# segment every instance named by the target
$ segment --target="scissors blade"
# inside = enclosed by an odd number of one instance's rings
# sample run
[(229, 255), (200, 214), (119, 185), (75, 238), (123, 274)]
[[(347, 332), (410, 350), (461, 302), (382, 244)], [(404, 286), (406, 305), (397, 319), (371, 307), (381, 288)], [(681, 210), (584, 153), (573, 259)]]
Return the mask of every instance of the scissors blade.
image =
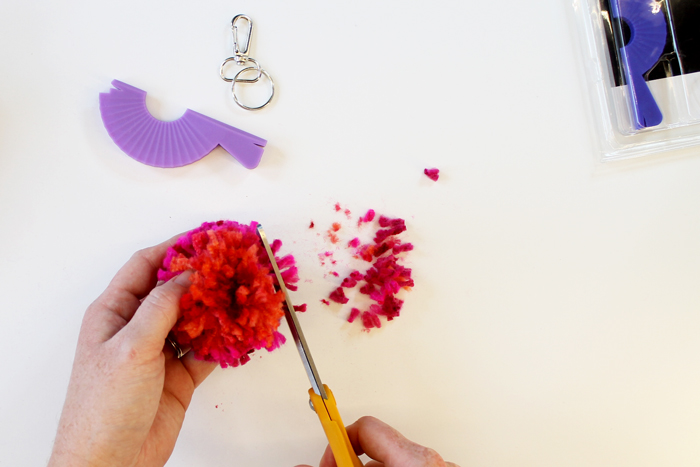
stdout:
[(285, 284), (283, 280), (278, 266), (262, 226), (258, 223), (257, 230), (272, 266), (281, 290), (283, 291), (286, 303), (285, 316), (297, 348), (312, 386), (314, 392), (325, 400), (329, 399), (328, 398), (315, 365), (299, 323), (297, 318)]

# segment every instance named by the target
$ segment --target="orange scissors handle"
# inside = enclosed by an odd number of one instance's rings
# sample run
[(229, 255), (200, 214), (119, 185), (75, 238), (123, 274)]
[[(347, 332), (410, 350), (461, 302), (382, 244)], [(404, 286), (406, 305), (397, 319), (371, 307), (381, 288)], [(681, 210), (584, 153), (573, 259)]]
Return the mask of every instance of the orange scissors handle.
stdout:
[(310, 400), (317, 414), (322, 425), (338, 467), (362, 467), (363, 465), (355, 453), (350, 441), (343, 422), (337, 409), (335, 398), (328, 386), (324, 384), (323, 386), (328, 397), (329, 398), (325, 400), (314, 392), (313, 388), (309, 389)]

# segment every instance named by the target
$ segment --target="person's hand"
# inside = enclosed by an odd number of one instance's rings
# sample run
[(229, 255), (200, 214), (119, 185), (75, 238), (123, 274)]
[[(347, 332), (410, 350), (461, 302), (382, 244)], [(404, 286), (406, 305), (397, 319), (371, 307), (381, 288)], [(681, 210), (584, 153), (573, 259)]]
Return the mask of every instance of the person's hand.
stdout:
[(157, 287), (156, 272), (174, 238), (168, 242), (137, 252), (116, 275), (106, 290), (87, 310), (84, 316), (67, 394), (49, 466), (163, 466), (172, 452), (194, 390), (215, 368), (216, 364), (195, 360), (192, 352), (177, 360), (171, 345), (166, 343), (166, 337), (178, 318), (180, 297), (189, 287), (188, 273), (184, 273)]
[[(346, 428), (351, 443), (357, 455), (367, 454), (372, 459), (364, 467), (458, 467), (457, 465), (446, 461), (434, 450), (420, 445), (410, 441), (389, 425), (373, 417), (365, 416)], [(337, 467), (331, 448), (327, 447), (320, 461), (320, 467)], [(300, 467), (312, 467), (310, 466), (296, 466)]]

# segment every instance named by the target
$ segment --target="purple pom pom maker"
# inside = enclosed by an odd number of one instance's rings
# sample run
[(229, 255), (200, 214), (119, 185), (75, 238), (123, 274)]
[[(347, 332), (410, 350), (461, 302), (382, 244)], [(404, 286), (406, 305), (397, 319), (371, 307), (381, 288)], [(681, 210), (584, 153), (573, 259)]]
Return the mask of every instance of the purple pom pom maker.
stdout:
[(164, 168), (178, 167), (190, 164), (204, 157), (219, 145), (247, 168), (252, 169), (258, 166), (266, 144), (266, 140), (253, 135), (189, 109), (179, 119), (167, 122), (156, 119), (149, 111), (146, 104), (147, 92), (117, 80), (111, 82), (114, 87), (109, 92), (100, 94), (100, 111), (105, 128), (112, 139), (121, 150), (134, 159), (147, 165)]
[[(612, 17), (625, 22), (630, 27), (631, 37), (628, 43), (619, 47), (619, 56), (625, 78), (630, 90), (630, 98), (635, 129), (640, 129), (658, 125), (663, 121), (663, 116), (645, 80), (645, 74), (655, 66), (662, 54), (666, 44), (667, 34), (667, 25), (661, 2), (633, 0), (610, 0)], [(622, 44), (622, 33), (618, 31), (618, 41)]]

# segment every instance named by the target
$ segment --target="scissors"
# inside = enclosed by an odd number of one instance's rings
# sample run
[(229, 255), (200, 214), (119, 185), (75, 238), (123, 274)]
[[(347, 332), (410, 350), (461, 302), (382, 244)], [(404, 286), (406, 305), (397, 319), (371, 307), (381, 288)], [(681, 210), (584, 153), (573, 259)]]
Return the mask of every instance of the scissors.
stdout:
[(362, 467), (363, 465), (355, 453), (337, 408), (335, 399), (329, 387), (322, 383), (297, 318), (286, 287), (262, 226), (258, 223), (257, 230), (268, 256), (281, 290), (283, 291), (286, 303), (285, 316), (297, 348), (312, 386), (309, 390), (310, 402), (311, 407), (317, 414), (322, 425), (338, 467)]

